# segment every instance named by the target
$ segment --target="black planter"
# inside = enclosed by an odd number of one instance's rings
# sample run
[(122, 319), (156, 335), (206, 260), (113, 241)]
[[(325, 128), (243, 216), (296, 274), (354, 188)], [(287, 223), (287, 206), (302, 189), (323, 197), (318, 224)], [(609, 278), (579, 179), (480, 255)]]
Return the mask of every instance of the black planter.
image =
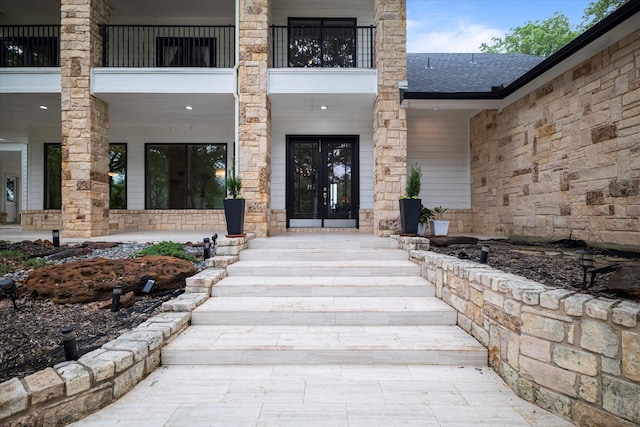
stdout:
[(245, 211), (245, 199), (225, 199), (223, 203), (227, 228), (227, 236), (238, 236), (243, 235), (243, 231)]
[(419, 219), (422, 207), (421, 199), (416, 199), (408, 198), (399, 200), (400, 206), (401, 232), (402, 234), (417, 235), (417, 231)]

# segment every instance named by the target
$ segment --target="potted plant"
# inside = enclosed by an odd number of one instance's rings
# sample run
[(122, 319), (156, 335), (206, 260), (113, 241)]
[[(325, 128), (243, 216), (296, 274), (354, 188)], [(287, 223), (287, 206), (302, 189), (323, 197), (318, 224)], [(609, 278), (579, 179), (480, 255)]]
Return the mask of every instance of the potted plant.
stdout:
[(225, 180), (226, 186), (227, 196), (223, 203), (227, 228), (227, 237), (240, 237), (244, 236), (243, 232), (245, 209), (245, 199), (241, 196), (240, 192), (242, 188), (242, 183), (240, 178), (236, 173), (236, 164), (235, 157), (232, 161), (232, 167)]
[(426, 236), (427, 224), (434, 215), (432, 211), (423, 205), (420, 213), (418, 225), (418, 236)]
[(443, 215), (447, 210), (447, 208), (443, 208), (442, 206), (438, 206), (434, 208), (436, 220), (430, 220), (431, 234), (434, 236), (444, 236), (448, 235), (448, 230), (450, 221), (446, 220), (443, 220)]
[(416, 163), (411, 169), (407, 181), (405, 195), (400, 198), (400, 208), (401, 234), (406, 235), (417, 235), (417, 231), (422, 204), (419, 195), (421, 184), (420, 180), (422, 175), (421, 169)]

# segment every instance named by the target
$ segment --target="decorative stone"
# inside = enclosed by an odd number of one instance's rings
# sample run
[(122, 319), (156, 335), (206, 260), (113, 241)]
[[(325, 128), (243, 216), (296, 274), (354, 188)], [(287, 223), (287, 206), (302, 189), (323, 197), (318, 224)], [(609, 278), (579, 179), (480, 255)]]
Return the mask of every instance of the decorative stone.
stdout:
[(625, 381), (605, 375), (603, 375), (602, 381), (603, 385), (602, 400), (604, 409), (618, 416), (640, 425), (640, 406), (638, 403), (638, 396), (640, 396), (640, 385)]
[(535, 398), (535, 403), (539, 406), (548, 410), (551, 412), (567, 419), (571, 419), (572, 403), (572, 399), (563, 395), (542, 387), (537, 390)]
[(596, 357), (592, 354), (582, 351), (558, 345), (554, 347), (553, 354), (553, 362), (557, 365), (568, 370), (581, 373), (587, 375), (594, 376), (597, 374), (598, 362)]
[(78, 361), (81, 364), (87, 368), (92, 373), (94, 382), (100, 382), (113, 376), (115, 372), (115, 364), (113, 361), (100, 359), (97, 357), (107, 351), (103, 349), (98, 349), (82, 356)]
[(124, 339), (119, 338), (103, 345), (102, 348), (108, 350), (112, 350), (125, 351), (129, 352), (133, 354), (134, 362), (138, 362), (143, 359), (147, 356), (149, 352), (148, 345), (146, 342), (136, 341), (131, 341)]
[(115, 399), (119, 399), (121, 397), (130, 390), (143, 378), (145, 371), (145, 361), (141, 361), (129, 369), (124, 373), (118, 376), (114, 379), (113, 390), (113, 395)]
[(521, 356), (520, 361), (520, 371), (522, 376), (550, 389), (555, 390), (567, 396), (573, 397), (577, 397), (576, 388), (576, 384), (577, 374), (548, 364), (531, 359), (525, 356)]
[(595, 297), (585, 294), (575, 294), (570, 296), (564, 300), (564, 305), (566, 314), (573, 316), (582, 316), (584, 311), (584, 307), (585, 303), (593, 299)]
[(612, 358), (618, 356), (618, 341), (616, 332), (604, 322), (585, 319), (583, 319), (580, 340), (580, 347)]
[(580, 379), (579, 393), (579, 397), (587, 401), (592, 403), (596, 403), (598, 399), (599, 393), (599, 388), (597, 379), (593, 377), (587, 376), (581, 376)]
[(13, 378), (0, 384), (0, 420), (27, 409), (29, 396), (27, 392), (19, 379)]
[(622, 374), (629, 379), (640, 383), (640, 334), (627, 331), (622, 331)]
[(640, 267), (636, 266), (622, 266), (611, 275), (608, 282), (607, 287), (608, 290), (625, 295), (625, 294), (636, 298), (640, 298)]
[(555, 310), (559, 308), (561, 300), (571, 295), (575, 294), (575, 292), (563, 289), (557, 289), (553, 290), (550, 290), (540, 293), (540, 305), (544, 308)]
[(637, 424), (622, 419), (611, 414), (611, 413), (589, 405), (579, 401), (576, 401), (574, 408), (574, 416), (573, 420), (576, 425), (588, 427), (603, 427), (607, 426), (626, 427), (637, 427)]
[(561, 342), (564, 340), (565, 336), (564, 322), (541, 316), (528, 313), (522, 313), (522, 333), (529, 334), (541, 338), (550, 340), (556, 342)]
[(603, 298), (599, 298), (585, 302), (585, 313), (586, 315), (595, 319), (608, 320), (608, 316), (612, 306), (616, 304), (619, 301)]
[(612, 319), (613, 323), (632, 328), (638, 326), (638, 320), (640, 316), (640, 303), (633, 302), (629, 301), (623, 301), (617, 306), (612, 310)]
[(39, 371), (27, 376), (24, 380), (31, 396), (31, 403), (32, 405), (47, 401), (64, 395), (64, 382), (53, 369), (49, 367), (43, 370)]
[(91, 378), (89, 372), (81, 365), (76, 362), (74, 362), (67, 364), (60, 364), (53, 367), (64, 382), (66, 395), (70, 396), (89, 389), (91, 385)]

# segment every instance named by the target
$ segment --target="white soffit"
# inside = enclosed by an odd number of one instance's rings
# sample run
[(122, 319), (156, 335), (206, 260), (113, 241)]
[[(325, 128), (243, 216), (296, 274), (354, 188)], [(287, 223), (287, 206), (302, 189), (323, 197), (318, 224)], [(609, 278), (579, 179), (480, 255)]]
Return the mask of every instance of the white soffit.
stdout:
[(61, 73), (60, 68), (23, 68), (2, 68), (0, 72), (0, 93), (61, 93)]
[(269, 94), (371, 94), (377, 95), (377, 71), (372, 69), (319, 68), (315, 69), (305, 68), (278, 68), (269, 70), (268, 87)]
[(234, 85), (233, 69), (188, 68), (184, 69), (170, 68), (92, 68), (91, 89), (92, 94), (125, 93), (187, 93), (232, 94)]

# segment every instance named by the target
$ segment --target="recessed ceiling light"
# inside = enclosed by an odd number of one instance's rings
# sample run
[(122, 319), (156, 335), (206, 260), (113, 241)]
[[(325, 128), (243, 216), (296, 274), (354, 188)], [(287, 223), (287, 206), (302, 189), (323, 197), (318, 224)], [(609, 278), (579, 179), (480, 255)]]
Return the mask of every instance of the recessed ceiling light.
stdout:
[(48, 108), (48, 107), (44, 105), (40, 105), (39, 108), (45, 110), (49, 109)]
[(184, 107), (186, 108), (184, 109), (191, 110), (194, 108), (192, 106), (188, 105)]
[(324, 105), (319, 108), (322, 110), (327, 110), (328, 108), (328, 107)]

